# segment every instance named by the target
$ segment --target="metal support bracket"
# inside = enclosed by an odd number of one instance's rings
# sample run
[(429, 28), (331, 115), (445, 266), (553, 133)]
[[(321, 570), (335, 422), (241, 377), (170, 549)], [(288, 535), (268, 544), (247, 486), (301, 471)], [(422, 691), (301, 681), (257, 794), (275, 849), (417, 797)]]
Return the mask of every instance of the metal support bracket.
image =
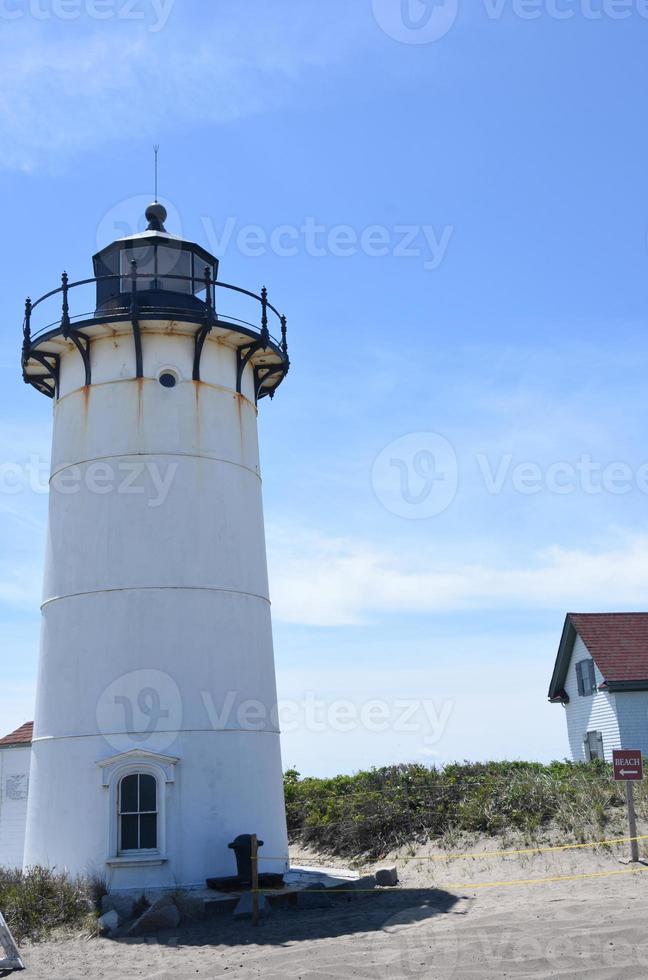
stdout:
[(193, 375), (193, 381), (200, 381), (200, 373), (202, 353), (206, 339), (212, 329), (217, 318), (214, 307), (213, 284), (211, 278), (211, 271), (208, 265), (204, 269), (205, 297), (206, 308), (205, 315), (205, 323), (198, 331), (195, 337)]
[(29, 352), (28, 358), (36, 361), (46, 368), (47, 374), (34, 379), (34, 383), (38, 390), (52, 398), (57, 397), (59, 388), (59, 369), (60, 359), (58, 354), (48, 354), (33, 350)]
[(238, 348), (236, 352), (237, 369), (236, 386), (236, 390), (238, 394), (242, 394), (242, 383), (244, 371), (254, 354), (263, 349), (263, 345), (260, 340), (255, 342)]
[[(268, 378), (278, 374), (285, 374), (285, 365), (276, 365), (272, 366), (267, 366), (255, 367), (254, 373), (255, 385), (255, 402), (261, 397), (261, 391)], [(274, 390), (265, 393), (273, 397)]]
[(90, 339), (85, 334), (75, 331), (71, 331), (68, 337), (72, 340), (80, 354), (84, 365), (85, 375), (85, 385), (90, 387), (91, 383), (90, 341)]

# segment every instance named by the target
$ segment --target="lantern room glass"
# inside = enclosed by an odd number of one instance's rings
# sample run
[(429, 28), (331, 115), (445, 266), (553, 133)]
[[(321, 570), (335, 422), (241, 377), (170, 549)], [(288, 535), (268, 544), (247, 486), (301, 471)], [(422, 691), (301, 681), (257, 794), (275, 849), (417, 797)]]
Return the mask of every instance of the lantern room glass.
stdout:
[(120, 250), (120, 259), (121, 291), (127, 293), (131, 292), (131, 264), (134, 260), (137, 264), (137, 290), (153, 290), (198, 295), (205, 292), (205, 269), (209, 267), (212, 281), (215, 277), (213, 267), (208, 266), (202, 257), (187, 249), (176, 248), (158, 244), (147, 244)]

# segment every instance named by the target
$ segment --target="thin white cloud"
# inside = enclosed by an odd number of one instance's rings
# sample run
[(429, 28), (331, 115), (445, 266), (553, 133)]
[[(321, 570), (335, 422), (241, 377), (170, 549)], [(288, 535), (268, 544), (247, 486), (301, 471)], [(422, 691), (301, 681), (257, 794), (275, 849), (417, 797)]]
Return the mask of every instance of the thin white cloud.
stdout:
[(170, 127), (187, 126), (200, 122), (216, 124), (271, 109), (300, 94), (298, 83), (309, 69), (330, 65), (354, 45), (354, 31), (343, 28), (329, 11), (291, 2), (282, 10), (254, 3), (244, 10), (239, 3), (226, 2), (198, 7), (194, 19), (181, 4), (176, 4), (164, 28), (153, 34), (144, 23), (129, 24), (83, 20), (67, 26), (64, 35), (29, 19), (5, 23), (0, 38), (0, 168), (32, 171), (55, 168), (69, 156), (114, 140), (159, 136)]
[(432, 548), (422, 546), (423, 554), (397, 554), (363, 541), (330, 538), (314, 533), (296, 533), (274, 527), (269, 536), (269, 553), (274, 616), (282, 622), (326, 627), (362, 624), (392, 614), (420, 614), (509, 607), (572, 610), (643, 608), (646, 602), (646, 569), (648, 565), (648, 535), (616, 534), (606, 547), (571, 549), (555, 546), (534, 554), (522, 565), (468, 563), (436, 560)]

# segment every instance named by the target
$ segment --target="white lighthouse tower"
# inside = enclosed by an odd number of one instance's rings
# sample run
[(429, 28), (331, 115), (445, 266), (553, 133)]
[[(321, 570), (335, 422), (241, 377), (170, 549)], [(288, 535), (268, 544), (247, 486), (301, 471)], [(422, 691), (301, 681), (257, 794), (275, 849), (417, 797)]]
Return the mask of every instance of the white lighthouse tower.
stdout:
[[(260, 854), (260, 870), (281, 873), (287, 868), (287, 844), (257, 437), (257, 403), (273, 394), (289, 370), (285, 320), (266, 297), (219, 281), (217, 259), (197, 245), (166, 233), (166, 209), (157, 203), (146, 209), (147, 231), (116, 241), (94, 256), (94, 278), (71, 284), (63, 273), (61, 288), (26, 306), (23, 354), (24, 380), (54, 401), (54, 433), (41, 650), (24, 862), (105, 876), (111, 889), (203, 885), (206, 877), (236, 873), (229, 842), (241, 833), (256, 833), (265, 842)], [(276, 317), (278, 340), (269, 331)]]

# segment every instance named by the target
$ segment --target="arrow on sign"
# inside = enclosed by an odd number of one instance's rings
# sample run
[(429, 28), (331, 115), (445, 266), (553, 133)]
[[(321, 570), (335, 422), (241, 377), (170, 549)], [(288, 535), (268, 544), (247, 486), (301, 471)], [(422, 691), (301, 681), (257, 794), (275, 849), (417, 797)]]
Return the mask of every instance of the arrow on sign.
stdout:
[(636, 769), (621, 769), (620, 771), (620, 775), (622, 776), (631, 775), (638, 775), (639, 771)]

